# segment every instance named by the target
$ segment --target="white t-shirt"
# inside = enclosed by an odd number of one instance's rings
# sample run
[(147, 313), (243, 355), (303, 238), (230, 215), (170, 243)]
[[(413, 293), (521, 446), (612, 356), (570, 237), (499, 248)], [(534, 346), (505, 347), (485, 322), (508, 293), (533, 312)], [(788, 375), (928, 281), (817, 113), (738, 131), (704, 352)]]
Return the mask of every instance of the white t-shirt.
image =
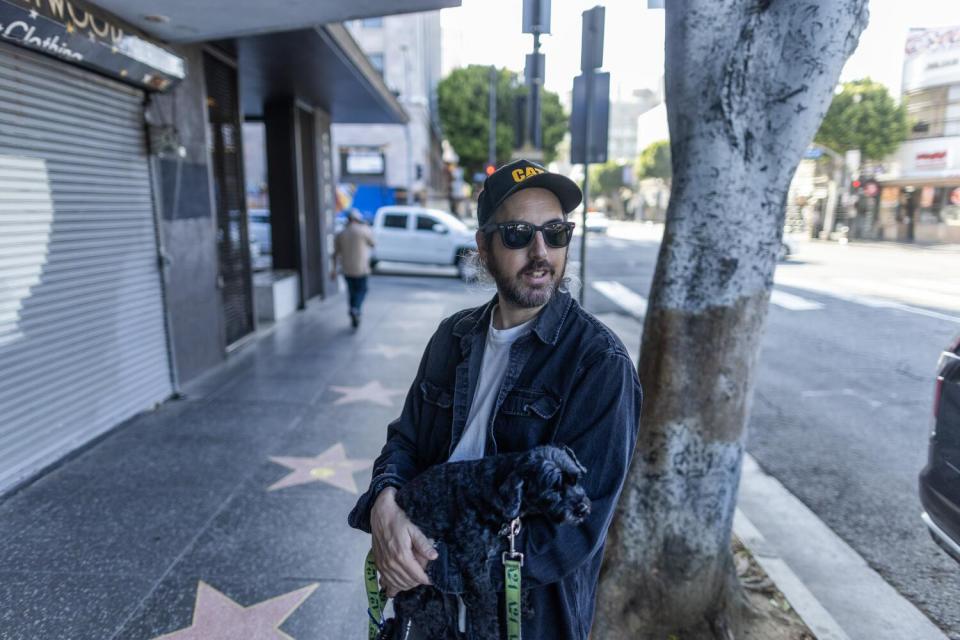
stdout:
[(515, 341), (530, 331), (534, 319), (512, 328), (499, 330), (494, 327), (493, 319), (497, 311), (496, 306), (491, 315), (479, 377), (463, 435), (449, 458), (449, 462), (478, 459), (484, 456), (487, 427), (507, 369), (511, 347)]

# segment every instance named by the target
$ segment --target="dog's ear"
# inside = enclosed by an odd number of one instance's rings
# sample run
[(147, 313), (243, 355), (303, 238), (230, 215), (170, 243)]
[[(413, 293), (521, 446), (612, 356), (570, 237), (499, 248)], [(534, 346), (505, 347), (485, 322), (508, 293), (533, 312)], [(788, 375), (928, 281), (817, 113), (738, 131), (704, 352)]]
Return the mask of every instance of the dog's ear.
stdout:
[(571, 474), (578, 478), (587, 471), (585, 467), (578, 460), (572, 449), (565, 445), (562, 448), (566, 456), (559, 456), (558, 462), (563, 472)]
[(522, 503), (524, 481), (520, 473), (516, 471), (511, 472), (504, 483), (499, 487), (498, 492), (502, 514), (505, 519), (512, 519), (519, 516)]

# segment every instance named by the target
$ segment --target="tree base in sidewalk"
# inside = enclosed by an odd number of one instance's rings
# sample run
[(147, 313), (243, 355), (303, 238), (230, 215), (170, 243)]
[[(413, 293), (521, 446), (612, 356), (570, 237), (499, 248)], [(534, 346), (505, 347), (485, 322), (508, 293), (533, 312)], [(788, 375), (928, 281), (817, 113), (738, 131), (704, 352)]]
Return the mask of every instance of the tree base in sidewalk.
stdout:
[(741, 621), (742, 629), (736, 640), (816, 640), (816, 636), (807, 626), (740, 541), (734, 538), (732, 545), (737, 572), (745, 598), (745, 612)]

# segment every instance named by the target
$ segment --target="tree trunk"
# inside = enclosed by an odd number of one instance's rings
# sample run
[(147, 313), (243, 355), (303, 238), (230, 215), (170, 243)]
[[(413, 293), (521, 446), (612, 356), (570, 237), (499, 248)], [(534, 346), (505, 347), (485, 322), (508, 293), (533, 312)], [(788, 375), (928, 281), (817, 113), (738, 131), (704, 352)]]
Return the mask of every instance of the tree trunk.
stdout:
[(783, 228), (787, 187), (829, 104), (843, 63), (854, 49), (867, 20), (867, 0), (671, 0), (666, 3), (666, 88), (673, 168), (671, 199), (643, 333), (639, 371), (645, 394), (640, 443), (610, 532), (600, 586), (593, 640), (641, 638), (663, 640), (673, 633), (683, 640), (735, 637), (739, 619), (739, 589), (730, 552), (730, 537), (757, 357)]

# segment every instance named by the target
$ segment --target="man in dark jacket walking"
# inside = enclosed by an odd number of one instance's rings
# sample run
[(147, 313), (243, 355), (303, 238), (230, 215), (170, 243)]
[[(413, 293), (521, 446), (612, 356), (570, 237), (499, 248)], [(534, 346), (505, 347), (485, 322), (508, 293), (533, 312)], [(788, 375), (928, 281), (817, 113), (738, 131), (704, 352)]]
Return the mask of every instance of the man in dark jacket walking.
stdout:
[[(388, 595), (430, 583), (424, 569), (430, 561), (440, 563), (432, 585), (447, 595), (462, 592), (462, 578), (447, 567), (446, 559), (398, 507), (394, 498), (397, 488), (431, 466), (451, 461), (476, 459), (486, 455), (524, 451), (546, 443), (569, 446), (588, 471), (581, 481), (592, 503), (592, 514), (579, 526), (556, 526), (542, 519), (527, 518), (518, 539), (518, 550), (523, 553), (522, 584), (529, 591), (534, 616), (522, 620), (525, 639), (586, 640), (592, 623), (597, 582), (606, 535), (636, 444), (642, 396), (638, 376), (621, 341), (561, 288), (574, 224), (565, 218), (583, 199), (576, 183), (527, 160), (519, 160), (500, 168), (486, 180), (478, 201), (479, 228), (477, 239), (481, 261), (497, 283), (497, 295), (488, 304), (445, 318), (429, 342), (400, 417), (389, 425), (386, 445), (375, 463), (371, 485), (350, 514), (350, 526), (372, 533), (374, 556)], [(451, 619), (469, 639), (469, 612), (451, 595)]]

